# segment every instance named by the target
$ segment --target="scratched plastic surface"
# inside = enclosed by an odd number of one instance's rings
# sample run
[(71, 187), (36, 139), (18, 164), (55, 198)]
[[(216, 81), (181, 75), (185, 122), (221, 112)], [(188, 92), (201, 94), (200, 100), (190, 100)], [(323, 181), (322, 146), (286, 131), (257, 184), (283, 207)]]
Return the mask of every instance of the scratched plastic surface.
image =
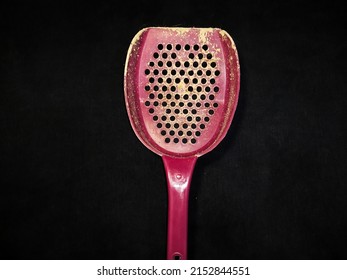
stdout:
[(124, 87), (127, 110), (132, 127), (137, 136), (145, 146), (163, 158), (168, 184), (169, 203), (168, 230), (168, 259), (187, 259), (187, 216), (189, 188), (193, 170), (197, 158), (213, 149), (223, 139), (229, 128), (237, 105), (240, 77), (238, 56), (235, 45), (230, 36), (224, 30), (209, 28), (161, 28), (157, 27), (143, 29), (134, 38), (129, 48), (125, 69)]

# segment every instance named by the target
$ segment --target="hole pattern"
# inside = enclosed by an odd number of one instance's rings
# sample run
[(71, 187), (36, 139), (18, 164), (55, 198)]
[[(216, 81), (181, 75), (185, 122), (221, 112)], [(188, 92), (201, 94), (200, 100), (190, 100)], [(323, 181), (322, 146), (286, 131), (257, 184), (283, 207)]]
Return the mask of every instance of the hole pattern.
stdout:
[(148, 93), (148, 100), (145, 101), (145, 105), (165, 143), (184, 144), (196, 144), (214, 115), (219, 105), (215, 100), (216, 95), (220, 92), (219, 87), (215, 85), (220, 73), (217, 62), (210, 51), (208, 45), (160, 43), (152, 54), (152, 58), (144, 72), (148, 82), (143, 89)]

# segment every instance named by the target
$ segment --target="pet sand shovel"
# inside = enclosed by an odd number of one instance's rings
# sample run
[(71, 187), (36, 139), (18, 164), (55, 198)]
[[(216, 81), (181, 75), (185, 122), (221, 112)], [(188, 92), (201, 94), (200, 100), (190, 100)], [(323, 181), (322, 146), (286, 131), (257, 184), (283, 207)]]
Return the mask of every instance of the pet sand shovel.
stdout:
[(168, 197), (167, 259), (187, 259), (188, 207), (189, 189), (193, 171), (197, 158), (210, 151), (217, 146), (226, 134), (230, 126), (237, 104), (239, 91), (240, 75), (238, 56), (234, 42), (226, 32), (220, 29), (208, 28), (168, 28), (157, 27), (143, 29), (135, 36), (130, 45), (126, 61), (124, 83), (126, 107), (133, 130), (141, 142), (149, 149), (163, 158), (167, 181)]

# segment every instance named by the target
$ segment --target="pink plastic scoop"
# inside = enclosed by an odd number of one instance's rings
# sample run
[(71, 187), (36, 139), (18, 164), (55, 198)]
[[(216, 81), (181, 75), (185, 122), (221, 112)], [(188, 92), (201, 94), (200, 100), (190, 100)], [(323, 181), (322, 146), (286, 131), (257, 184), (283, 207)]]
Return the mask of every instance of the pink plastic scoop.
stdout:
[(220, 29), (210, 28), (168, 28), (157, 27), (146, 28), (137, 33), (130, 45), (126, 61), (124, 82), (125, 98), (128, 115), (134, 132), (143, 144), (149, 149), (162, 157), (165, 168), (168, 190), (168, 214), (167, 259), (187, 259), (188, 209), (189, 189), (193, 171), (197, 158), (215, 148), (224, 137), (230, 125), (237, 105), (239, 89), (240, 77), (238, 56), (234, 42), (226, 32)]

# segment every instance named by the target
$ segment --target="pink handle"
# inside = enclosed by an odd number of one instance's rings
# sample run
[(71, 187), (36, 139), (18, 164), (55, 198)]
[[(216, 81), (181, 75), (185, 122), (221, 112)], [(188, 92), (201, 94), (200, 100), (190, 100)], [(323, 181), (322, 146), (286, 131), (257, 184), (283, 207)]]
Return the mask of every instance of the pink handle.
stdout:
[(173, 158), (165, 156), (162, 156), (165, 168), (168, 190), (168, 222), (167, 245), (167, 260), (180, 259), (184, 260), (187, 259), (187, 246), (188, 224), (188, 207), (190, 184), (197, 157), (185, 158)]

